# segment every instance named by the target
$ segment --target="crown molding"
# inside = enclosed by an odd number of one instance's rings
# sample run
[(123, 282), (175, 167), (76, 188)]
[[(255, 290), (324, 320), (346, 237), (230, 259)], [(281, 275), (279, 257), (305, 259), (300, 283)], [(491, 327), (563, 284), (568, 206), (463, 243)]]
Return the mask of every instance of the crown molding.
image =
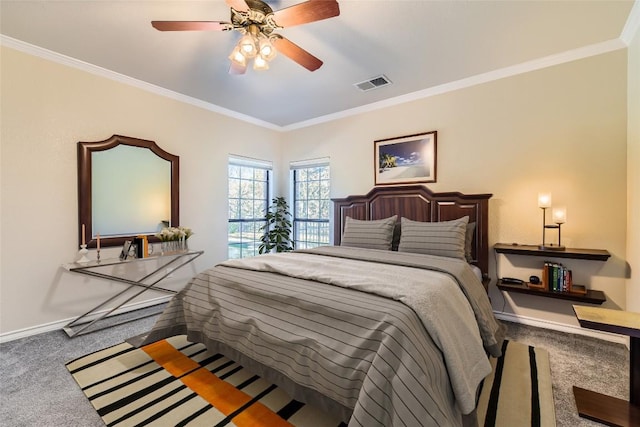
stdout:
[(636, 0), (634, 4), (623, 29), (620, 38), (628, 47), (633, 39), (640, 30), (640, 0)]
[(121, 74), (95, 65), (46, 49), (0, 34), (0, 45), (8, 47), (31, 55), (74, 68), (143, 90), (181, 102), (188, 104), (229, 117), (272, 130), (280, 131), (281, 127), (268, 122), (221, 107), (156, 85)]
[[(188, 96), (100, 67), (42, 48), (5, 36), (0, 34), (0, 44), (32, 55), (94, 74), (156, 94), (271, 130), (282, 132), (287, 132), (357, 115), (470, 87), (481, 84), (562, 64), (627, 48), (630, 41), (640, 25), (640, 0), (636, 0), (621, 37), (603, 42), (544, 57), (512, 66), (499, 69), (400, 96), (284, 126), (280, 126), (246, 115)], [(625, 37), (629, 37), (629, 42), (625, 42)]]
[(285, 132), (340, 119), (393, 106), (450, 92), (497, 80), (542, 69), (626, 48), (628, 46), (620, 39), (614, 39), (603, 42), (544, 57), (512, 66), (499, 69), (407, 94), (343, 111), (319, 117), (290, 125), (284, 127)]

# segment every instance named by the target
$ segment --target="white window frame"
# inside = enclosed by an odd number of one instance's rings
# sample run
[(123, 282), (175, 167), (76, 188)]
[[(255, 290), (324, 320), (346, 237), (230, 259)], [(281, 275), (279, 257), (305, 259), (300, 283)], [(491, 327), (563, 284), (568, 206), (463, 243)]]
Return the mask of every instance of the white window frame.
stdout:
[[(243, 258), (257, 255), (262, 233), (259, 228), (266, 224), (263, 217), (271, 199), (273, 178), (273, 167), (272, 162), (233, 155), (228, 157), (227, 181), (227, 201), (228, 211), (227, 218), (228, 222), (227, 233), (227, 253), (229, 258)], [(255, 193), (252, 199), (254, 205), (252, 209), (253, 216), (242, 218), (242, 196), (239, 186), (237, 194), (231, 194), (232, 180), (236, 179), (243, 181), (252, 181), (251, 187), (255, 190), (255, 182), (264, 182), (266, 186), (266, 193), (265, 198), (255, 199)], [(233, 166), (244, 168), (261, 169), (266, 171), (266, 181), (230, 176), (230, 169)], [(239, 216), (232, 217), (232, 204), (237, 202), (236, 211)], [(239, 226), (241, 231), (231, 231), (235, 226)], [(256, 199), (260, 201), (259, 207), (256, 203)]]
[[(331, 244), (331, 210), (330, 187), (330, 158), (319, 158), (308, 160), (298, 161), (290, 163), (291, 212), (293, 217), (293, 234), (292, 239), (296, 249), (310, 248), (318, 246)], [(297, 200), (296, 181), (296, 173), (301, 170), (306, 170), (319, 167), (327, 167), (329, 175), (327, 179), (321, 181), (328, 181), (328, 185), (326, 191), (326, 199), (318, 199), (318, 204), (325, 204), (324, 212), (328, 213), (326, 217), (308, 218), (309, 217), (300, 218), (299, 213), (301, 208), (298, 203), (308, 203), (309, 199), (302, 201)], [(325, 240), (321, 237), (314, 239), (307, 234), (308, 229), (313, 230), (316, 236), (325, 235)], [(325, 228), (326, 232), (321, 232), (321, 228)], [(319, 208), (319, 214), (324, 209)], [(304, 234), (304, 240), (301, 235)], [(306, 207), (308, 213), (308, 205)]]

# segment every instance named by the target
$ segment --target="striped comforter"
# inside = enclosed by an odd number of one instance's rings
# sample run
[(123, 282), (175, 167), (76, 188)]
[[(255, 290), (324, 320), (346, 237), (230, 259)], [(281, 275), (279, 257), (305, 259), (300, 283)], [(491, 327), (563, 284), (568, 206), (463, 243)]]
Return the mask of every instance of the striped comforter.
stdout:
[(495, 319), (482, 285), (466, 263), (442, 257), (340, 247), (323, 247), (311, 250), (228, 261), (197, 275), (170, 303), (146, 339), (148, 343), (176, 334), (187, 334), (190, 341), (204, 342), (211, 351), (221, 352), (282, 387), (293, 397), (338, 414), (352, 426), (462, 426), (463, 416), (474, 410), (477, 385), (491, 370), (484, 351), (497, 355), (503, 338), (501, 327)]

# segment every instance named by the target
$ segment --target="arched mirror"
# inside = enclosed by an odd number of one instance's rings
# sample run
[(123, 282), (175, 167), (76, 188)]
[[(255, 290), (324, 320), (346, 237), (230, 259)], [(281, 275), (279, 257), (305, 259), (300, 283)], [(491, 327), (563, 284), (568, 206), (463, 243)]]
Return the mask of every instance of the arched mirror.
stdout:
[(118, 135), (114, 135), (107, 140), (95, 142), (78, 142), (78, 161), (79, 245), (85, 240), (88, 248), (96, 247), (96, 237), (99, 232), (101, 246), (121, 246), (125, 240), (130, 240), (139, 235), (148, 235), (151, 242), (159, 241), (154, 235), (165, 226), (179, 226), (179, 157), (162, 150), (155, 142)]

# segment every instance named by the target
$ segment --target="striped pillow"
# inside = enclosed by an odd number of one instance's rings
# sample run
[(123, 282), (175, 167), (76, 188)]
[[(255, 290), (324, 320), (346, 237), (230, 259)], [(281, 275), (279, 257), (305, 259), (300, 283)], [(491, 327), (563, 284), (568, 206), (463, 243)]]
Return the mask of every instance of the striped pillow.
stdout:
[(345, 246), (374, 249), (390, 250), (392, 246), (393, 235), (395, 224), (397, 219), (397, 215), (380, 220), (357, 220), (347, 216), (346, 218), (344, 230), (341, 241), (341, 246)]
[(406, 218), (401, 218), (401, 234), (398, 252), (409, 252), (465, 259), (466, 226), (469, 220), (468, 216), (456, 220), (439, 222), (423, 222), (413, 221)]
[(476, 224), (475, 222), (469, 222), (466, 227), (465, 248), (465, 257), (468, 262), (472, 262), (473, 260), (472, 252), (473, 246), (473, 241)]

